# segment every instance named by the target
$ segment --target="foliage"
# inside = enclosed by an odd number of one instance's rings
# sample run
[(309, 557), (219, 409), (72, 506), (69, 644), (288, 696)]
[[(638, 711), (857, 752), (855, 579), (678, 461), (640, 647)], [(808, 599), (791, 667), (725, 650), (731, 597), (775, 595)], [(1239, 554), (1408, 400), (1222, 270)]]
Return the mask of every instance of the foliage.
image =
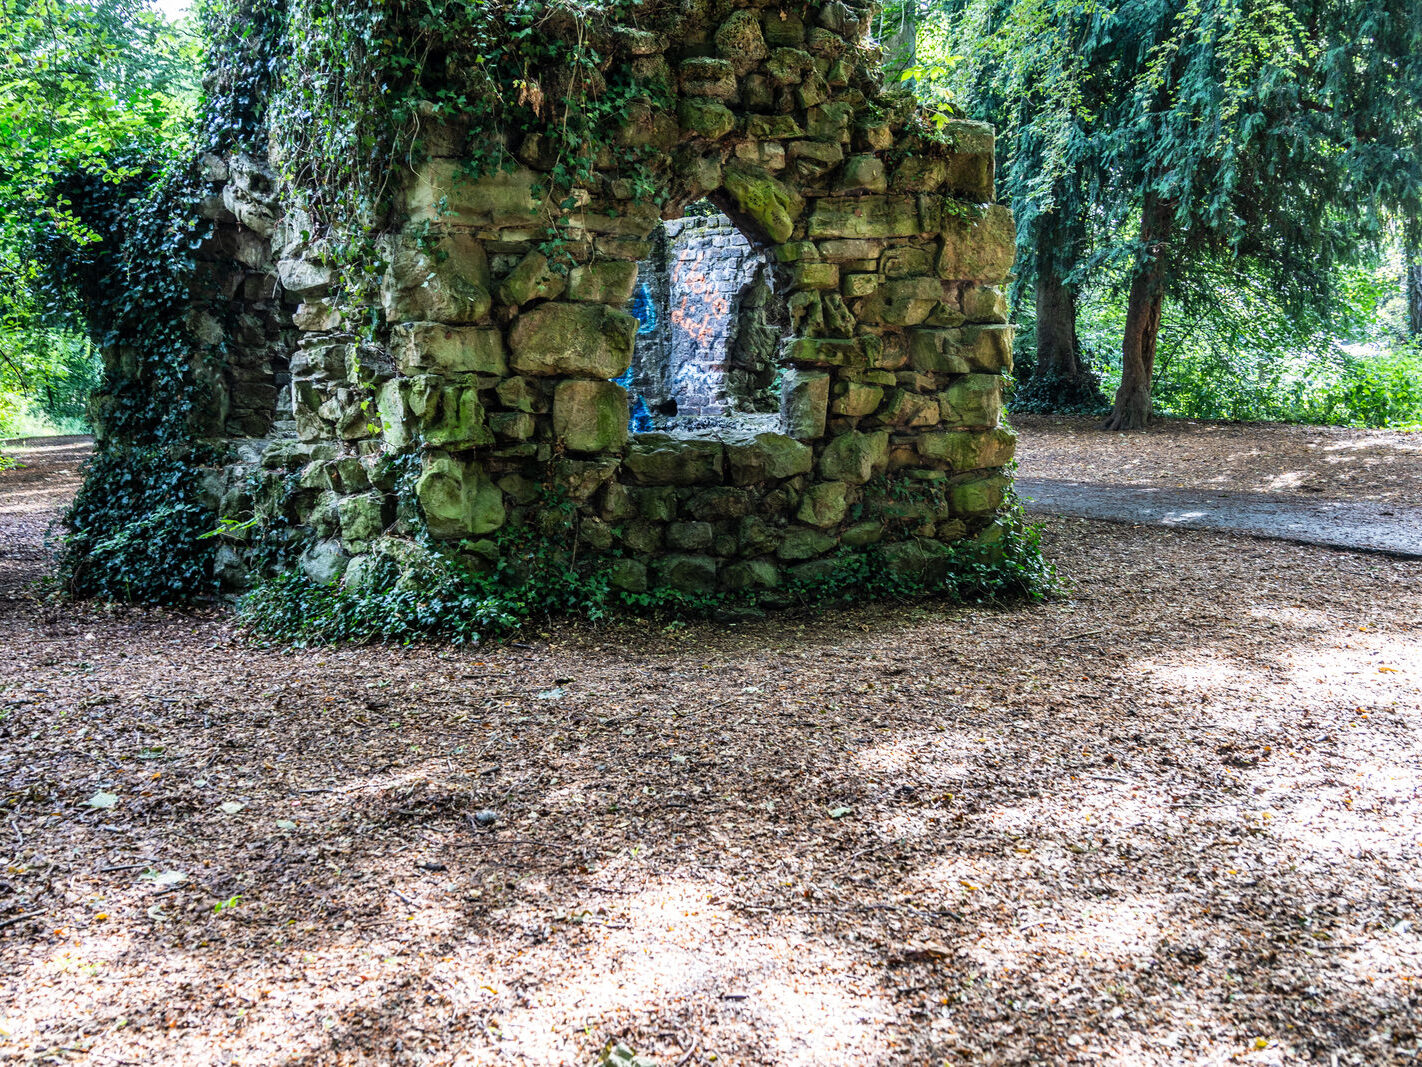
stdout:
[(82, 402), (97, 376), (93, 348), (82, 340), (85, 326), (67, 292), (51, 287), (43, 264), (56, 241), (83, 247), (101, 242), (105, 231), (81, 216), (69, 193), (74, 184), (122, 186), (183, 137), (196, 91), (194, 42), (139, 0), (0, 0), (0, 398), (0, 407), (22, 408), (16, 397), (35, 397), (42, 412), (63, 425), (83, 421)]
[[(881, 548), (842, 551), (815, 580), (792, 580), (781, 587), (732, 593), (690, 593), (662, 586), (638, 593), (617, 588), (612, 579), (619, 554), (579, 555), (575, 524), (563, 522), (570, 535), (564, 543), (551, 542), (529, 525), (500, 531), (494, 563), (476, 566), (447, 554), (431, 553), (404, 574), (393, 560), (383, 559), (357, 580), (320, 585), (298, 572), (281, 573), (254, 587), (239, 603), (239, 618), (252, 632), (299, 646), (340, 641), (411, 641), (431, 637), (466, 644), (510, 635), (530, 621), (559, 615), (598, 623), (625, 615), (650, 614), (677, 618), (733, 616), (767, 607), (822, 607), (878, 598), (944, 597), (956, 601), (1042, 599), (1055, 589), (1056, 574), (1041, 552), (1039, 528), (1027, 524), (1015, 504), (1001, 516), (1001, 537), (991, 544), (967, 540), (950, 545), (941, 577), (914, 577), (888, 565)], [(558, 502), (550, 500), (549, 515), (559, 515)]]

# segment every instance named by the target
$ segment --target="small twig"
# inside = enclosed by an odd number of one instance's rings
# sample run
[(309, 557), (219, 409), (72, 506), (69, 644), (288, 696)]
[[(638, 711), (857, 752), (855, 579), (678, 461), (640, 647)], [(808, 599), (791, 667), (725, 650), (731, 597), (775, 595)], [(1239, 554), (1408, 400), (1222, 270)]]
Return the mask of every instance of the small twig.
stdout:
[(1106, 632), (1105, 628), (1081, 632), (1063, 637), (1062, 640), (1074, 640), (1086, 637), (1099, 635)]
[(10, 825), (18, 839), (16, 847), (18, 849), (24, 845), (25, 838), (22, 832), (19, 828), (16, 817), (12, 817), (10, 821)]
[(400, 891), (392, 886), (390, 887), (390, 891), (410, 907), (416, 907), (420, 906), (415, 901), (408, 897)]
[(130, 870), (148, 866), (147, 862), (133, 863), (100, 867), (96, 873), (108, 873), (112, 872)]
[(692, 1057), (696, 1052), (699, 1045), (700, 1034), (693, 1035), (691, 1045), (687, 1051), (677, 1062), (676, 1067), (683, 1067)]
[(37, 912), (26, 913), (0, 921), (0, 929), (4, 929), (8, 927), (30, 919), (42, 917), (45, 913), (37, 911)]

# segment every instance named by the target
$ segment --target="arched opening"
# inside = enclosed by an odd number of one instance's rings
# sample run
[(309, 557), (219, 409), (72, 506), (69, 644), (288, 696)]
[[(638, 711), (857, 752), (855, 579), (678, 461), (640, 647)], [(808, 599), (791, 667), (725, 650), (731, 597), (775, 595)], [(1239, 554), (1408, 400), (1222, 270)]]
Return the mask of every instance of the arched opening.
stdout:
[(732, 219), (706, 198), (689, 204), (680, 218), (660, 223), (652, 235), (652, 253), (638, 264), (637, 285), (627, 309), (639, 322), (631, 368), (617, 380), (628, 392), (631, 432), (722, 429), (731, 426), (769, 430), (779, 427), (780, 346), (790, 331), (790, 317), (771, 257), (750, 242)]

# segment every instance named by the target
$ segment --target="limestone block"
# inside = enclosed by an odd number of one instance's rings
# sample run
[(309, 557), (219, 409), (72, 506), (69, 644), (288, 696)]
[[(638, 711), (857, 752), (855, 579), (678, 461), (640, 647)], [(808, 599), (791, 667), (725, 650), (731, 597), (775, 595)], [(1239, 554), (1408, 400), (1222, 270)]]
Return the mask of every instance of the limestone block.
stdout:
[(329, 585), (339, 580), (344, 573), (350, 560), (339, 541), (331, 539), (314, 542), (303, 551), (299, 560), (299, 567), (309, 580), (319, 585)]
[(796, 265), (791, 273), (791, 289), (836, 289), (839, 284), (839, 269), (836, 264), (821, 262), (803, 262)]
[[(934, 250), (929, 247), (918, 245), (900, 245), (886, 250), (880, 257), (879, 270), (885, 277), (892, 279), (931, 275), (934, 270)], [(941, 296), (941, 288), (936, 295)]]
[(416, 484), (416, 497), (431, 535), (437, 538), (458, 538), (481, 535), (497, 529), (506, 521), (502, 492), (490, 480), (481, 466), (476, 463), (465, 463), (447, 455), (437, 453), (426, 457), (423, 470)]
[(866, 520), (850, 526), (843, 531), (841, 538), (843, 543), (852, 547), (863, 547), (877, 542), (882, 539), (884, 531), (883, 523), (879, 520)]
[(316, 258), (314, 253), (310, 253), (309, 257), (283, 258), (276, 263), (277, 276), (284, 290), (288, 293), (299, 298), (318, 298), (327, 294), (335, 280), (335, 269)]
[(405, 196), (410, 222), (441, 222), (462, 226), (495, 228), (529, 226), (535, 224), (544, 199), (539, 190), (547, 184), (545, 176), (526, 167), (511, 171), (498, 170), (474, 180), (460, 163), (452, 159), (431, 158), (419, 167)]
[(394, 327), (391, 332), (391, 347), (400, 373), (410, 375), (428, 372), (443, 375), (474, 373), (503, 376), (508, 372), (502, 337), (497, 329), (449, 326), (437, 323), (406, 323)]
[(846, 495), (848, 487), (844, 482), (828, 481), (811, 485), (803, 495), (795, 516), (798, 520), (812, 526), (823, 528), (837, 525), (844, 519), (847, 509)]
[(846, 339), (801, 337), (790, 342), (786, 349), (786, 360), (798, 366), (833, 367), (847, 367), (862, 366), (865, 360), (862, 348), (858, 341)]
[(909, 156), (895, 169), (889, 186), (896, 192), (910, 192), (921, 193), (934, 192), (940, 189), (948, 177), (949, 167), (948, 161), (940, 157), (932, 156)]
[(832, 190), (836, 195), (862, 192), (880, 194), (887, 192), (887, 181), (883, 162), (878, 157), (871, 155), (855, 155), (846, 160), (840, 175)]
[(825, 197), (817, 200), (809, 220), (809, 235), (813, 238), (844, 238), (859, 239), (915, 236), (921, 232), (917, 200), (913, 197), (869, 195), (856, 197)]
[(813, 465), (813, 450), (808, 446), (786, 435), (775, 433), (762, 433), (749, 438), (726, 440), (725, 449), (731, 482), (736, 485), (751, 485), (770, 480), (784, 479), (809, 472)]
[(723, 448), (720, 442), (702, 438), (680, 438), (662, 434), (640, 434), (633, 439), (631, 447), (623, 462), (636, 481), (643, 485), (691, 485), (721, 482), (724, 462)]
[(763, 518), (757, 515), (750, 515), (741, 520), (737, 533), (737, 549), (742, 556), (762, 555), (774, 551), (781, 541), (779, 532)]
[(795, 221), (804, 210), (804, 202), (800, 195), (771, 175), (768, 171), (739, 162), (726, 165), (723, 180), (726, 189), (736, 203), (739, 210), (758, 224), (773, 242), (782, 243), (789, 239), (793, 231)]
[(715, 31), (714, 40), (718, 55), (730, 61), (740, 73), (745, 73), (759, 61), (767, 57), (769, 52), (757, 14), (749, 10), (741, 10), (732, 13)]
[(696, 96), (728, 101), (735, 97), (737, 88), (735, 67), (729, 60), (698, 57), (682, 61), (679, 71), (683, 96)]
[(501, 411), (488, 414), (488, 427), (498, 438), (515, 441), (524, 441), (532, 438), (536, 430), (535, 418), (530, 414), (518, 411)]
[(684, 552), (699, 552), (710, 548), (716, 532), (709, 522), (674, 522), (667, 525), (665, 532), (666, 544), (673, 549)]
[(758, 588), (774, 588), (780, 584), (780, 570), (771, 561), (758, 559), (745, 561), (731, 565), (724, 570), (721, 577), (721, 585), (728, 590), (735, 591)]
[(878, 259), (884, 247), (884, 242), (880, 240), (862, 239), (832, 239), (819, 242), (818, 250), (825, 260), (832, 262), (869, 261), (871, 265), (869, 269), (874, 269), (873, 265)]
[(944, 581), (947, 575), (951, 550), (947, 545), (935, 540), (921, 538), (887, 544), (876, 550), (884, 567), (900, 578), (913, 582), (932, 585)]
[(858, 382), (846, 382), (836, 387), (837, 394), (832, 404), (832, 413), (852, 417), (861, 417), (875, 413), (884, 396), (884, 389), (875, 385)]
[(408, 238), (394, 238), (387, 250), (390, 264), (381, 286), (381, 302), (388, 322), (427, 321), (458, 325), (476, 322), (487, 315), (493, 303), (488, 288), (488, 269), (483, 244), (466, 234), (447, 235), (431, 245)]
[(337, 506), (342, 542), (349, 546), (363, 546), (381, 535), (385, 524), (383, 515), (384, 505), (382, 493), (373, 492), (341, 498)]
[[(678, 142), (681, 132), (676, 118), (659, 107), (655, 107), (645, 100), (633, 100), (627, 106), (624, 123), (617, 136), (621, 144), (631, 147), (668, 150)], [(660, 56), (644, 66), (644, 73), (633, 75), (648, 80), (662, 80), (670, 82), (670, 73), (665, 59)]]
[(1005, 475), (999, 474), (954, 485), (950, 490), (950, 500), (954, 513), (960, 516), (979, 516), (992, 514), (1001, 508), (1006, 490), (1010, 484), (1010, 479)]
[(601, 305), (547, 302), (521, 314), (509, 333), (510, 365), (516, 373), (537, 376), (555, 376), (609, 379), (619, 377), (630, 365), (638, 321), (630, 314)]
[(826, 372), (790, 368), (784, 372), (782, 380), (782, 424), (787, 435), (800, 441), (817, 439), (825, 435), (831, 380)]
[(812, 138), (835, 142), (849, 142), (849, 125), (853, 115), (853, 108), (848, 102), (828, 102), (818, 106), (810, 107), (807, 113), (807, 130)]
[(553, 423), (555, 436), (570, 450), (581, 452), (599, 452), (619, 449), (626, 443), (629, 417), (627, 393), (621, 386), (606, 381), (568, 380), (559, 383), (553, 393)]
[(536, 251), (527, 254), (499, 284), (495, 294), (501, 304), (516, 307), (535, 299), (554, 299), (561, 295), (567, 283), (567, 277), (552, 270), (547, 257)]
[(1005, 324), (1008, 320), (1008, 309), (1006, 297), (1002, 290), (994, 286), (980, 285), (964, 286), (960, 296), (962, 312), (968, 323)]
[(868, 273), (844, 274), (842, 285), (843, 295), (848, 298), (854, 298), (870, 295), (876, 291), (880, 283), (879, 275)]
[(835, 537), (821, 530), (806, 526), (791, 526), (786, 529), (776, 552), (776, 556), (782, 560), (791, 561), (810, 559), (823, 554), (833, 549), (837, 542)]
[(805, 136), (804, 132), (791, 115), (749, 115), (746, 119), (746, 136), (755, 140), (774, 140), (800, 138)]
[(1002, 205), (990, 205), (979, 219), (971, 219), (955, 216), (944, 219), (942, 234), (942, 245), (937, 264), (937, 273), (941, 278), (964, 281), (976, 281), (994, 286), (1004, 281), (1012, 266), (1015, 255), (1015, 227), (1010, 209)]
[(603, 303), (621, 308), (631, 300), (637, 277), (637, 264), (627, 260), (605, 259), (574, 267), (568, 276), (568, 298), (574, 301)]
[(713, 487), (698, 492), (687, 501), (685, 508), (695, 519), (708, 522), (716, 522), (744, 517), (750, 512), (755, 502), (750, 492), (746, 489), (726, 487)]
[(781, 6), (767, 9), (764, 15), (764, 37), (769, 47), (796, 47), (805, 41), (806, 29), (802, 20), (792, 7)]
[(941, 131), (952, 143), (944, 184), (948, 193), (980, 204), (994, 200), (994, 132), (989, 124), (960, 119), (948, 122)]
[(477, 389), (471, 386), (449, 385), (441, 389), (437, 418), (426, 419), (424, 438), (426, 445), (455, 448), (469, 448), (493, 443), (494, 437), (486, 423), (485, 411), (479, 399)]
[(767, 75), (775, 82), (781, 85), (789, 85), (799, 83), (805, 72), (814, 70), (814, 57), (807, 52), (796, 47), (785, 46), (774, 48), (764, 66)]
[(831, 438), (821, 455), (818, 466), (821, 475), (827, 479), (859, 485), (869, 481), (875, 473), (883, 470), (887, 467), (889, 438), (887, 430), (870, 433), (849, 431)]
[(999, 467), (1011, 462), (1015, 451), (1016, 433), (1004, 427), (989, 432), (963, 431), (923, 434), (915, 442), (916, 451), (926, 461), (943, 464), (955, 472)]
[(997, 375), (979, 374), (968, 374), (959, 379), (951, 386), (938, 394), (943, 419), (946, 424), (957, 426), (982, 426), (995, 427), (999, 420), (1002, 408), (1002, 377)]
[(656, 560), (653, 565), (657, 578), (657, 584), (683, 592), (704, 593), (714, 591), (716, 584), (716, 561), (709, 556), (689, 554), (672, 554)]
[(511, 410), (531, 413), (542, 409), (542, 399), (536, 384), (530, 379), (517, 377), (503, 379), (496, 387), (496, 394), (500, 404)]
[(648, 587), (648, 573), (645, 564), (632, 559), (616, 559), (611, 565), (608, 572), (609, 583), (615, 588), (627, 592), (636, 593), (645, 592)]
[(1012, 328), (1008, 326), (966, 326), (956, 329), (935, 330), (923, 329), (912, 331), (909, 343), (910, 360), (914, 370), (923, 373), (949, 373), (960, 374), (974, 372), (995, 374), (1012, 369)]
[(681, 130), (708, 140), (717, 140), (734, 129), (736, 124), (735, 115), (720, 101), (689, 97), (681, 100), (678, 105), (677, 116)]
[(942, 293), (941, 283), (936, 278), (912, 277), (885, 281), (869, 296), (857, 302), (854, 311), (856, 317), (863, 323), (903, 326), (916, 325), (923, 322), (941, 299)]
[(901, 389), (895, 389), (890, 393), (879, 414), (881, 419), (889, 425), (914, 429), (932, 427), (940, 421), (940, 409), (936, 398)]

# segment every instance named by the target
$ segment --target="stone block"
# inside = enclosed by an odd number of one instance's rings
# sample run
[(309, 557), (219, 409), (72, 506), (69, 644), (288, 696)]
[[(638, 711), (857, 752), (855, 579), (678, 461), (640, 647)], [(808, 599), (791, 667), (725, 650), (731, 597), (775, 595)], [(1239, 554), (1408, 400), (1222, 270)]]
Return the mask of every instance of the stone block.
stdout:
[(709, 522), (673, 522), (668, 524), (665, 530), (666, 545), (674, 550), (684, 552), (699, 552), (710, 548), (716, 532)]
[(828, 373), (791, 368), (783, 373), (781, 415), (785, 434), (799, 441), (818, 439), (825, 434), (831, 381)]
[[(932, 248), (922, 245), (901, 245), (885, 250), (879, 260), (879, 270), (886, 278), (901, 278), (930, 275), (934, 272), (934, 257)], [(941, 297), (941, 286), (935, 296)]]
[(758, 515), (750, 515), (741, 520), (737, 533), (737, 549), (742, 556), (759, 556), (774, 551), (780, 543), (781, 538), (778, 530)]
[(880, 283), (878, 275), (870, 273), (855, 273), (845, 275), (842, 284), (843, 295), (847, 298), (854, 298), (867, 296), (873, 294), (877, 289)]
[(721, 482), (724, 461), (723, 448), (719, 441), (697, 438), (681, 438), (663, 434), (640, 434), (635, 437), (623, 462), (625, 467), (639, 484), (683, 486)]
[(303, 551), (299, 560), (299, 566), (308, 579), (318, 585), (331, 585), (338, 581), (344, 573), (350, 561), (350, 557), (344, 550), (340, 542), (332, 539), (313, 542)]
[(670, 521), (677, 516), (677, 496), (675, 488), (668, 486), (637, 488), (629, 490), (639, 513), (645, 518), (651, 521), (662, 522)]
[(729, 439), (724, 443), (731, 482), (736, 485), (751, 485), (770, 480), (780, 480), (808, 472), (813, 467), (813, 449), (786, 435), (766, 432), (749, 438)]
[(624, 306), (631, 300), (637, 276), (637, 263), (622, 260), (606, 259), (574, 267), (568, 277), (568, 298), (574, 301), (603, 303), (619, 308)]
[(973, 369), (968, 360), (961, 330), (948, 330), (920, 329), (909, 332), (909, 362), (915, 371), (925, 374), (941, 373), (950, 374), (967, 374)]
[(671, 554), (655, 561), (654, 566), (658, 585), (689, 593), (708, 593), (714, 591), (716, 584), (716, 561), (709, 556), (694, 554)]
[(979, 203), (991, 202), (995, 197), (994, 184), (994, 130), (989, 124), (961, 119), (946, 122), (941, 132), (952, 145), (947, 161), (948, 167), (943, 186), (949, 194)]
[(724, 167), (723, 182), (726, 190), (735, 202), (740, 212), (759, 225), (769, 239), (782, 244), (792, 236), (795, 221), (804, 210), (804, 201), (799, 194), (763, 169), (736, 161)]
[(776, 551), (776, 556), (782, 560), (791, 561), (810, 559), (834, 549), (838, 539), (822, 530), (806, 526), (791, 526), (786, 529)]
[(757, 141), (803, 138), (806, 134), (791, 115), (749, 115), (746, 119), (746, 136)]
[(819, 252), (825, 260), (832, 262), (866, 261), (877, 261), (884, 247), (883, 240), (859, 238), (833, 239), (821, 241), (818, 246)]
[(1006, 475), (1000, 474), (959, 483), (950, 488), (950, 502), (955, 515), (973, 517), (993, 514), (1001, 508), (1010, 480)]
[(990, 205), (978, 219), (952, 217), (945, 219), (941, 233), (942, 245), (937, 264), (937, 274), (944, 279), (978, 282), (992, 286), (1003, 282), (1011, 269), (1015, 256), (1015, 227), (1010, 209), (1001, 205)]
[(341, 498), (337, 506), (342, 541), (345, 545), (360, 548), (379, 537), (384, 529), (384, 500), (382, 494), (374, 492)]
[(947, 160), (936, 156), (909, 156), (902, 161), (894, 171), (890, 184), (891, 188), (896, 192), (928, 193), (937, 191), (942, 187), (948, 176), (949, 164)]
[(836, 195), (863, 193), (884, 194), (887, 190), (887, 180), (883, 163), (878, 157), (871, 155), (855, 155), (846, 160), (838, 178), (831, 191)]
[(955, 472), (1000, 467), (1010, 463), (1015, 452), (1016, 434), (1008, 428), (999, 428), (990, 432), (972, 431), (956, 431), (921, 435), (914, 443), (917, 453), (924, 461), (943, 464)]
[(425, 321), (456, 325), (474, 323), (486, 317), (492, 305), (489, 289), (487, 259), (482, 243), (463, 233), (447, 235), (434, 242), (425, 242), (402, 236), (391, 238), (386, 247), (389, 265), (382, 281), (380, 299), (387, 322)]
[(735, 67), (728, 60), (705, 57), (695, 57), (682, 61), (679, 70), (682, 95), (692, 97), (704, 97), (719, 100), (730, 100), (736, 96), (737, 86)]
[(855, 315), (862, 323), (908, 326), (922, 323), (942, 297), (942, 284), (935, 278), (913, 277), (884, 281), (873, 294), (858, 302), (855, 307)]
[(802, 496), (795, 517), (800, 521), (812, 526), (823, 528), (837, 525), (844, 520), (847, 509), (846, 495), (848, 487), (844, 482), (828, 481), (814, 484), (808, 488)]
[(423, 437), (427, 445), (455, 449), (468, 448), (494, 443), (494, 437), (486, 422), (485, 411), (480, 401), (477, 389), (471, 386), (449, 385), (440, 390), (436, 417), (426, 417)]
[(533, 437), (536, 430), (536, 422), (532, 414), (516, 411), (501, 411), (488, 414), (488, 427), (500, 439), (515, 441), (525, 441)]
[(552, 414), (555, 437), (568, 449), (577, 452), (600, 452), (620, 449), (627, 441), (629, 413), (626, 390), (610, 381), (573, 380), (561, 381), (554, 390)]
[(865, 239), (914, 236), (922, 232), (916, 198), (875, 195), (854, 197), (826, 197), (818, 199), (809, 220), (809, 236), (813, 238), (836, 238)]
[(903, 580), (921, 585), (935, 585), (943, 582), (947, 577), (951, 549), (946, 545), (932, 539), (916, 539), (885, 544), (876, 550), (883, 566), (891, 573)]
[(754, 504), (751, 494), (744, 488), (716, 487), (703, 490), (692, 496), (684, 508), (698, 521), (716, 522), (743, 517), (750, 513)]
[(622, 375), (630, 365), (638, 321), (630, 314), (601, 305), (548, 302), (518, 316), (509, 334), (510, 365), (516, 373), (537, 376), (557, 376), (611, 379)]
[(738, 10), (729, 15), (715, 31), (714, 40), (718, 56), (730, 61), (740, 73), (744, 73), (770, 54), (768, 49), (757, 13), (750, 10)]
[(756, 559), (733, 564), (722, 572), (721, 583), (724, 588), (730, 591), (740, 591), (759, 588), (773, 588), (779, 585), (781, 578), (779, 568), (770, 560)]
[(432, 373), (443, 375), (470, 374), (490, 374), (502, 377), (508, 373), (502, 337), (497, 329), (450, 326), (438, 323), (404, 323), (391, 328), (391, 346), (398, 369), (405, 375)]
[(962, 312), (967, 322), (978, 324), (1004, 324), (1008, 322), (1008, 306), (1006, 296), (999, 287), (985, 285), (972, 285), (964, 287), (960, 295), (960, 300)]
[(797, 366), (824, 367), (849, 367), (862, 366), (865, 361), (862, 348), (858, 341), (846, 339), (801, 337), (791, 341), (786, 350), (785, 358), (788, 362)]
[(844, 544), (853, 547), (864, 547), (879, 541), (883, 538), (884, 528), (881, 520), (866, 520), (854, 524), (846, 528), (841, 535), (841, 539)]
[(490, 480), (482, 467), (474, 463), (465, 463), (442, 453), (426, 456), (423, 470), (416, 484), (415, 495), (431, 536), (442, 539), (476, 536), (498, 529), (506, 521), (502, 492)]
[(836, 414), (851, 417), (862, 417), (875, 413), (884, 396), (884, 389), (879, 386), (857, 382), (848, 382), (836, 387), (837, 394), (833, 401), (831, 410)]
[(501, 304), (516, 307), (535, 299), (556, 299), (564, 290), (567, 284), (567, 276), (554, 272), (546, 256), (534, 251), (527, 254), (499, 284), (496, 291), (497, 298)]
[(792, 271), (791, 285), (792, 289), (811, 289), (824, 290), (837, 288), (839, 284), (839, 269), (835, 264), (824, 262), (803, 262), (795, 265)]
[(635, 593), (645, 592), (648, 587), (648, 573), (645, 564), (632, 559), (618, 559), (611, 564), (608, 573), (608, 580), (612, 587), (626, 592)]
[(496, 171), (473, 180), (460, 163), (450, 159), (432, 158), (420, 166), (407, 193), (406, 202), (411, 221), (445, 223), (469, 227), (526, 227), (536, 223), (538, 211), (544, 199), (539, 190), (546, 187), (546, 176), (527, 168), (519, 168), (512, 171)]
[(825, 479), (859, 485), (869, 481), (875, 473), (882, 471), (887, 467), (889, 438), (887, 430), (869, 433), (850, 431), (835, 436), (829, 441), (820, 457), (818, 467), (820, 473)]
[(944, 424), (954, 426), (971, 427), (976, 426), (995, 427), (1000, 419), (1002, 407), (1002, 377), (998, 375), (978, 374), (968, 374), (959, 379), (949, 387), (938, 394)]
[(716, 100), (692, 97), (683, 99), (678, 103), (677, 116), (681, 129), (692, 135), (709, 140), (717, 140), (735, 129), (736, 122), (735, 115), (723, 104)]
[(512, 410), (531, 413), (540, 410), (543, 402), (540, 392), (532, 380), (520, 377), (505, 378), (498, 384), (495, 391), (499, 401), (504, 407)]
[(895, 389), (889, 394), (878, 416), (886, 423), (892, 426), (914, 429), (932, 427), (940, 421), (940, 409), (936, 398), (901, 389)]

